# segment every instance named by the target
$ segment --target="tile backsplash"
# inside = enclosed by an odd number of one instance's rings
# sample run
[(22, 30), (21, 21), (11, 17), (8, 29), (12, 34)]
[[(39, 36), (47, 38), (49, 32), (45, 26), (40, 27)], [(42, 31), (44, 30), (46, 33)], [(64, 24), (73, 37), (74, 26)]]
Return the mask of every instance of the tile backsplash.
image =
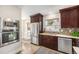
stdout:
[(70, 36), (71, 32), (74, 32), (75, 31), (79, 32), (79, 28), (61, 28), (60, 31), (60, 33), (65, 34), (69, 34)]

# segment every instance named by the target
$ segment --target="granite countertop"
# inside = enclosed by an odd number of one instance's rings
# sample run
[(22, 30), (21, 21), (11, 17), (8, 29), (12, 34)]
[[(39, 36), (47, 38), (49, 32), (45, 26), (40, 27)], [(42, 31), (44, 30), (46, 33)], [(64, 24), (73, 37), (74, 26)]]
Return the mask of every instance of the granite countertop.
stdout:
[(70, 35), (63, 34), (55, 33), (51, 33), (43, 32), (45, 33), (40, 33), (40, 35), (46, 35), (53, 36), (64, 37), (68, 38), (79, 39), (79, 37), (75, 37)]

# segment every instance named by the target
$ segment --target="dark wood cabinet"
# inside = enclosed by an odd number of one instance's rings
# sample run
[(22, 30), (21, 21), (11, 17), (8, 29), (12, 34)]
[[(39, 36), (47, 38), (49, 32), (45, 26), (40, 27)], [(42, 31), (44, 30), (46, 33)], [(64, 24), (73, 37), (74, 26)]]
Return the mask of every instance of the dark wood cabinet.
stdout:
[(39, 44), (46, 47), (56, 50), (58, 50), (58, 38), (55, 36), (42, 35), (40, 35)]
[(31, 20), (31, 24), (32, 23), (38, 22), (40, 26), (39, 25), (40, 29), (40, 32), (43, 32), (43, 15), (39, 13), (37, 14), (33, 14), (35, 15), (30, 16)]
[(61, 27), (64, 28), (78, 28), (79, 26), (79, 6), (75, 6), (73, 7), (62, 9), (60, 10), (61, 20)]
[(76, 53), (74, 48), (73, 47), (73, 46), (78, 47), (79, 47), (79, 39), (72, 39), (72, 50), (73, 54)]
[(79, 47), (79, 39), (72, 39), (72, 45), (75, 46)]
[(69, 25), (68, 26), (69, 23), (69, 19), (68, 21), (69, 15), (68, 17), (68, 12), (66, 11), (67, 12), (62, 12), (61, 15), (61, 27), (67, 28)]
[(31, 18), (31, 23), (38, 22), (42, 21), (43, 19), (43, 15), (39, 13), (37, 14), (35, 14), (30, 16)]

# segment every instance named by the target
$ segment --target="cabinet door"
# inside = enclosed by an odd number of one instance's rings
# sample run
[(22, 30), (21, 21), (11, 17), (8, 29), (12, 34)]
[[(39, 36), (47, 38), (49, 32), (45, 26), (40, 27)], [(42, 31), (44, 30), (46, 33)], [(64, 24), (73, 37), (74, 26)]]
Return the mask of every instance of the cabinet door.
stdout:
[(69, 14), (70, 16), (69, 11), (65, 11), (61, 13), (61, 27), (64, 28), (68, 28), (70, 24), (69, 23), (69, 18), (70, 20)]
[(39, 25), (40, 29), (40, 32), (43, 32), (43, 17), (40, 17), (39, 20), (40, 27)]
[(57, 37), (44, 35), (41, 35), (40, 38), (40, 45), (50, 48), (56, 50), (58, 50), (58, 41)]
[(64, 10), (61, 11), (61, 27), (64, 28), (75, 28), (79, 26), (78, 23), (78, 9), (76, 8), (72, 9), (68, 9)]
[(76, 39), (72, 39), (72, 45), (74, 46), (78, 45), (76, 43)]
[(50, 41), (49, 44), (51, 49), (58, 50), (58, 37), (54, 36), (48, 36), (50, 37)]
[(50, 42), (50, 38), (47, 38), (49, 37), (44, 35), (42, 36), (41, 37), (41, 45), (48, 47)]
[(75, 46), (79, 47), (79, 39), (72, 39), (72, 45)]
[(39, 40), (39, 44), (43, 46), (46, 46), (47, 41), (47, 37), (44, 35), (40, 35)]
[(36, 21), (35, 18), (36, 17), (31, 17), (31, 23), (34, 23)]
[(78, 16), (77, 18), (78, 14), (77, 16), (78, 12), (77, 14), (77, 9), (74, 9), (70, 11), (70, 20), (69, 18), (70, 23), (69, 21), (70, 27), (69, 25), (70, 28), (77, 27), (77, 26), (78, 22), (77, 24), (78, 20), (77, 22)]

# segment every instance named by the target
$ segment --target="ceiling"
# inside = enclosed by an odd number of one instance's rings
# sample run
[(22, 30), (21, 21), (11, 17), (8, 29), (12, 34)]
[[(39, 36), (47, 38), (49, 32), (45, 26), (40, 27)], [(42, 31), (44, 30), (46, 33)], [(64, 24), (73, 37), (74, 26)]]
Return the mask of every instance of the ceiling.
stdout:
[(51, 13), (51, 12), (55, 6), (53, 5), (34, 5), (36, 6), (32, 5), (34, 6), (23, 6), (24, 10), (25, 11), (27, 11), (25, 12), (29, 14), (27, 15), (32, 15), (37, 13), (41, 13), (41, 14), (45, 15), (49, 13)]
[(29, 15), (32, 15), (37, 13), (41, 13), (45, 15), (52, 13), (57, 13), (59, 9), (65, 8), (70, 6), (72, 5), (25, 5), (21, 6), (18, 7), (22, 8), (22, 12), (23, 11)]
[(19, 9), (20, 7), (22, 11), (21, 13), (22, 15), (22, 19), (30, 18), (28, 17), (34, 14), (40, 13), (44, 15), (51, 15), (55, 13), (55, 14), (59, 12), (60, 9), (70, 7), (74, 5), (18, 5)]

